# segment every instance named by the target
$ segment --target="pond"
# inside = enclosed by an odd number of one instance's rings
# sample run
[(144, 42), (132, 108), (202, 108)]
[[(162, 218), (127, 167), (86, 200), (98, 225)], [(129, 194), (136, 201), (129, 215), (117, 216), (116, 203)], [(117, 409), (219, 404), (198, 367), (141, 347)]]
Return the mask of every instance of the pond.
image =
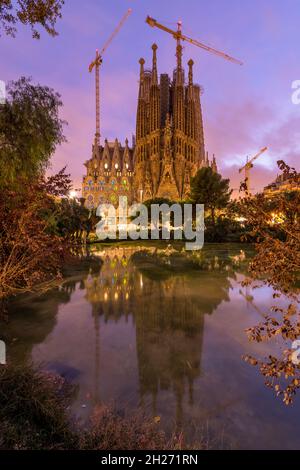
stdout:
[(62, 284), (43, 294), (27, 294), (15, 299), (9, 306), (9, 324), (2, 326), (9, 359), (17, 364), (29, 359), (48, 370), (58, 372), (78, 387), (72, 410), (78, 419), (85, 423), (95, 406), (102, 404), (111, 404), (128, 413), (140, 408), (148, 415), (160, 418), (160, 426), (168, 433), (177, 428), (183, 430), (189, 442), (204, 440), (210, 448), (255, 449), (287, 449), (300, 448), (300, 401), (296, 398), (294, 404), (288, 407), (267, 388), (259, 371), (243, 360), (243, 354), (268, 356), (277, 345), (249, 343), (244, 330), (261, 321), (261, 312), (272, 303), (272, 289), (265, 287), (253, 290), (241, 286), (252, 251), (247, 245), (206, 245), (200, 253), (184, 252), (182, 244), (144, 243), (99, 244), (92, 246), (79, 265), (67, 266)]

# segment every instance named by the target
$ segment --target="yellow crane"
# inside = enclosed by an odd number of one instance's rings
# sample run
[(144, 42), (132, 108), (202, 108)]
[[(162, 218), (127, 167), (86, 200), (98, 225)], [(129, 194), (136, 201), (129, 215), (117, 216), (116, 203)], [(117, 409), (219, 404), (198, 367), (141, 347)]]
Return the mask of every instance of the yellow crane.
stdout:
[(95, 67), (95, 77), (96, 99), (96, 127), (95, 140), (98, 146), (100, 144), (100, 135), (101, 137), (100, 130), (100, 67), (103, 61), (102, 57), (104, 53), (109, 45), (121, 28), (129, 16), (132, 12), (132, 9), (128, 9), (124, 16), (122, 18), (118, 25), (109, 38), (103, 47), (99, 54), (98, 48), (96, 51), (96, 56), (89, 66), (89, 72), (91, 73)]
[(180, 45), (180, 40), (185, 41), (190, 43), (207, 51), (234, 63), (240, 65), (244, 65), (240, 60), (236, 59), (225, 53), (215, 49), (200, 42), (196, 40), (190, 38), (182, 34), (182, 23), (179, 21), (177, 24), (177, 31), (169, 28), (165, 26), (160, 23), (155, 19), (147, 15), (146, 22), (152, 27), (156, 27), (172, 35), (175, 40), (177, 41), (177, 45)]
[(245, 192), (246, 196), (250, 196), (251, 195), (250, 182), (250, 171), (253, 167), (253, 162), (261, 155), (265, 152), (266, 152), (268, 148), (264, 147), (255, 155), (249, 160), (247, 156), (247, 158), (246, 164), (243, 167), (238, 170), (240, 174), (243, 170), (245, 173), (245, 180), (244, 178)]

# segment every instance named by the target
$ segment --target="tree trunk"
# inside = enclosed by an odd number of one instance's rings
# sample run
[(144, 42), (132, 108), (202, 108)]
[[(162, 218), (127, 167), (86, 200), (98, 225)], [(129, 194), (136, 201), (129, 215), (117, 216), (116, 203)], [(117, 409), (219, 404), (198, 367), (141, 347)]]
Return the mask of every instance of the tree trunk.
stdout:
[(211, 211), (212, 225), (215, 226), (215, 210), (212, 206)]

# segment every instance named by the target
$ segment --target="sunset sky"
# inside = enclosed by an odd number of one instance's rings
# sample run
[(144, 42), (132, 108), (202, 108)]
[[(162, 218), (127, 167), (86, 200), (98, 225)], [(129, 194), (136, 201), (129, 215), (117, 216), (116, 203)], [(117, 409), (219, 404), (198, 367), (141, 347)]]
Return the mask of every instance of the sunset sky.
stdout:
[(61, 94), (64, 105), (62, 116), (69, 124), (65, 131), (68, 142), (59, 147), (53, 159), (52, 171), (58, 170), (66, 164), (75, 182), (75, 187), (79, 187), (84, 170), (83, 164), (90, 156), (95, 126), (94, 111), (94, 77), (87, 72), (97, 47), (101, 48), (127, 9), (131, 7), (133, 12), (106, 52), (101, 72), (101, 134), (111, 140), (118, 136), (122, 143), (134, 133), (138, 86), (139, 58), (144, 57), (148, 66), (151, 60), (151, 43), (156, 42), (158, 46), (158, 68), (160, 73), (167, 72), (171, 75), (175, 64), (175, 42), (171, 36), (147, 25), (144, 20), (148, 14), (170, 27), (176, 28), (176, 21), (181, 18), (184, 32), (189, 36), (241, 59), (245, 64), (241, 67), (214, 56), (192, 45), (184, 44), (184, 66), (191, 56), (195, 62), (194, 79), (205, 88), (202, 100), (206, 148), (210, 154), (215, 153), (221, 174), (231, 179), (232, 187), (237, 189), (240, 178), (237, 170), (245, 161), (246, 155), (255, 154), (262, 146), (269, 146), (269, 151), (259, 159), (252, 173), (252, 186), (259, 190), (276, 176), (276, 160), (282, 159), (299, 169), (300, 143), (300, 106), (292, 103), (292, 82), (300, 79), (300, 4), (299, 0), (129, 0), (65, 0), (62, 19), (56, 24), (59, 36), (52, 38), (43, 32), (39, 41), (32, 39), (30, 29), (20, 27), (16, 39), (4, 36), (0, 38), (0, 80), (7, 81), (30, 75), (35, 82), (50, 86)]

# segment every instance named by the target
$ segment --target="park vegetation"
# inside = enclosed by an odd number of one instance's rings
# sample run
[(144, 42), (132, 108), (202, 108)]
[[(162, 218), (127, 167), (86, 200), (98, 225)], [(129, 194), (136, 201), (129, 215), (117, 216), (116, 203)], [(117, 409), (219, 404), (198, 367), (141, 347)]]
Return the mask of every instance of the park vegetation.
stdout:
[(59, 117), (59, 111), (62, 104), (59, 95), (50, 88), (33, 84), (30, 79), (22, 78), (8, 86), (8, 98), (4, 104), (0, 105), (0, 235), (1, 239), (0, 252), (0, 303), (2, 314), (5, 309), (5, 301), (9, 296), (35, 288), (61, 276), (62, 265), (71, 255), (71, 245), (82, 239), (83, 231), (88, 235), (93, 227), (94, 219), (81, 201), (69, 197), (72, 184), (70, 177), (64, 168), (55, 175), (45, 176), (50, 164), (51, 157), (58, 145), (65, 141), (63, 130), (65, 124)]
[(17, 31), (17, 26), (21, 24), (31, 28), (33, 38), (38, 39), (40, 38), (40, 33), (37, 28), (43, 28), (46, 32), (52, 36), (56, 36), (57, 34), (55, 27), (57, 21), (61, 16), (61, 10), (65, 0), (19, 0), (15, 1), (9, 0), (0, 0), (0, 36), (2, 32), (10, 36), (15, 36)]
[[(243, 284), (251, 284), (255, 289), (267, 285), (273, 289), (274, 304), (269, 311), (262, 312), (263, 319), (260, 323), (249, 328), (247, 332), (250, 341), (262, 342), (275, 340), (283, 346), (283, 352), (279, 356), (271, 355), (267, 358), (260, 358), (245, 356), (247, 362), (258, 367), (265, 380), (266, 385), (275, 391), (276, 395), (281, 398), (286, 405), (291, 404), (296, 393), (300, 386), (300, 363), (292, 343), (300, 337), (300, 313), (299, 309), (300, 291), (300, 190), (281, 192), (271, 199), (264, 194), (259, 194), (252, 198), (246, 198), (235, 208), (247, 220), (248, 226), (252, 228), (247, 235), (255, 241), (256, 255), (249, 265), (249, 278), (245, 280)], [(281, 160), (277, 163), (285, 178), (300, 186), (300, 174)]]

